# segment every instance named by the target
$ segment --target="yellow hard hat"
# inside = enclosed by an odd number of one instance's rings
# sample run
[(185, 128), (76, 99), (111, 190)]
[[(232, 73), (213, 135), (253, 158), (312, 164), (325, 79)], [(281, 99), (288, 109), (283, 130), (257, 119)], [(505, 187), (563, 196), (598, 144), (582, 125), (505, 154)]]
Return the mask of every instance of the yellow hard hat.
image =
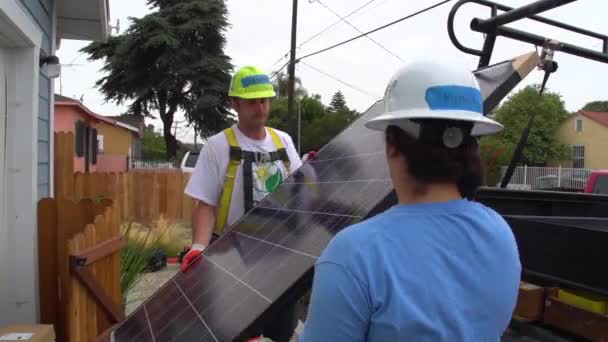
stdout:
[(259, 68), (254, 66), (246, 66), (239, 69), (232, 78), (228, 96), (247, 99), (266, 98), (271, 98), (276, 96), (273, 86), (268, 75)]

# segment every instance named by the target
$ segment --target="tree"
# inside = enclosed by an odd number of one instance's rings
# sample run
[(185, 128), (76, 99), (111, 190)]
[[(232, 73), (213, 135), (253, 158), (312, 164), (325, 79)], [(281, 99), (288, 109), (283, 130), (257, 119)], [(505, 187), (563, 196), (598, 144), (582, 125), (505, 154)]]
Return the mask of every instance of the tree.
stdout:
[(155, 161), (162, 160), (166, 155), (166, 147), (164, 141), (163, 136), (157, 133), (152, 129), (146, 127), (142, 140), (142, 160), (149, 161)]
[(582, 109), (583, 111), (602, 112), (608, 112), (608, 101), (594, 101), (586, 104)]
[(508, 165), (513, 155), (515, 145), (502, 140), (500, 136), (488, 136), (480, 139), (480, 146), (479, 150), (484, 170), (484, 180), (486, 185), (491, 186), (495, 186), (500, 182), (502, 174), (501, 171), (501, 167)]
[(542, 96), (539, 95), (539, 85), (525, 87), (513, 95), (496, 111), (496, 120), (503, 124), (505, 128), (500, 136), (490, 139), (490, 142), (494, 141), (497, 145), (503, 146), (508, 150), (512, 150), (516, 146), (527, 123), (529, 115), (535, 110), (536, 115), (534, 124), (523, 152), (522, 164), (544, 166), (550, 161), (556, 161), (563, 160), (567, 155), (567, 147), (558, 141), (557, 132), (562, 122), (567, 118), (568, 114), (560, 94), (546, 90)]
[(352, 117), (349, 111), (340, 111), (335, 113), (331, 113), (323, 116), (309, 123), (303, 128), (302, 149), (303, 152), (310, 151), (317, 151), (329, 142), (354, 121), (353, 115)]
[[(317, 94), (309, 95), (307, 91), (302, 85), (302, 81), (296, 77), (295, 97), (296, 101), (296, 110), (301, 110), (301, 149), (303, 153), (308, 151), (320, 149), (350, 124), (359, 117), (359, 113), (348, 108), (343, 94), (339, 91), (334, 94), (332, 104), (329, 108), (322, 103), (321, 96)], [(269, 116), (268, 125), (284, 131), (291, 136), (295, 144), (299, 146), (297, 127), (294, 123), (294, 118), (288, 117), (287, 104), (287, 88), (288, 80), (287, 75), (278, 72), (274, 81), (277, 98), (272, 100)]]
[[(273, 83), (278, 97), (288, 97), (289, 80), (288, 75), (282, 72), (278, 72), (275, 77)], [(306, 90), (302, 87), (302, 83), (300, 78), (296, 76), (294, 80), (294, 97), (297, 99), (301, 98), (307, 95)]]
[(348, 108), (346, 104), (345, 98), (343, 94), (339, 89), (333, 96), (331, 101), (330, 104), (330, 109), (334, 111), (337, 111), (348, 110)]
[(80, 51), (88, 53), (91, 60), (103, 60), (106, 75), (96, 82), (106, 100), (121, 104), (129, 102), (127, 114), (154, 117), (158, 115), (163, 123), (163, 134), (166, 146), (166, 158), (170, 159), (177, 154), (177, 141), (170, 130), (177, 110), (183, 111), (188, 121), (194, 124), (199, 134), (206, 137), (232, 124), (227, 94), (232, 66), (223, 51), (225, 43), (224, 31), (227, 26), (227, 10), (223, 0), (148, 0), (148, 4), (157, 10), (139, 19), (131, 17), (132, 23), (124, 34), (110, 38), (105, 42), (93, 42)]
[[(342, 110), (337, 112), (333, 112), (321, 102), (321, 97), (318, 95), (309, 96), (307, 95), (300, 99), (301, 113), (302, 152), (314, 150), (318, 150), (326, 144), (356, 119), (359, 115), (356, 111), (350, 110)], [(298, 147), (298, 132), (294, 129), (290, 119), (287, 114), (287, 99), (283, 97), (273, 100), (270, 111), (268, 125), (287, 132)]]

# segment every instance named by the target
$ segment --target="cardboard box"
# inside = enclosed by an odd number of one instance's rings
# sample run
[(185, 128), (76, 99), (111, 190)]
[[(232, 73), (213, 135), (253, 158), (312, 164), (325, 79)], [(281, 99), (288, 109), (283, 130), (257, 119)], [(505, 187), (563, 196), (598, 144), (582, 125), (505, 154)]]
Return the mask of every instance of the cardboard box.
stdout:
[(538, 286), (524, 282), (520, 282), (518, 297), (518, 301), (513, 316), (513, 318), (519, 321), (527, 322), (540, 320), (542, 317), (545, 301), (545, 292), (543, 287)]
[(4, 342), (7, 341), (16, 341), (39, 342), (55, 342), (55, 334), (53, 325), (16, 325), (0, 328), (0, 341)]

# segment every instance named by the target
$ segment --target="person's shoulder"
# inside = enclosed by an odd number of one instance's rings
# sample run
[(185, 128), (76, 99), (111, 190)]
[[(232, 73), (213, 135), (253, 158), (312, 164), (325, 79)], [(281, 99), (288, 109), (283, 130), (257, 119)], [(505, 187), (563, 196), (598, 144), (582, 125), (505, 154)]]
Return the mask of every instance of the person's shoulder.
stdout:
[(473, 208), (478, 216), (481, 216), (487, 219), (493, 220), (501, 222), (506, 223), (502, 215), (501, 215), (496, 211), (492, 208), (487, 206), (484, 204), (480, 202), (474, 201), (468, 201), (469, 205)]
[(293, 143), (293, 141), (290, 135), (287, 133), (281, 130), (277, 129), (273, 127), (267, 127), (270, 128), (275, 132), (276, 132), (279, 137), (285, 142)]
[(346, 265), (352, 260), (358, 258), (361, 254), (366, 254), (368, 250), (373, 249), (374, 244), (377, 239), (385, 224), (384, 219), (385, 214), (380, 214), (375, 217), (360, 222), (347, 227), (342, 230), (333, 237), (320, 259), (320, 261), (328, 261), (341, 264)]
[(213, 149), (215, 149), (223, 147), (228, 146), (228, 143), (226, 135), (223, 130), (206, 139), (205, 147)]

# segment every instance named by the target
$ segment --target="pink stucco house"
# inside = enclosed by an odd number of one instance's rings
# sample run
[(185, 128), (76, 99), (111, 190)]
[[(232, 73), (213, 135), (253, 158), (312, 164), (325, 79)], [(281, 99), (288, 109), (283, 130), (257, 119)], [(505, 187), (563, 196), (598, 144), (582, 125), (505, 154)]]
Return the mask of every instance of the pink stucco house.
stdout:
[(55, 94), (55, 117), (54, 132), (74, 132), (75, 141), (74, 162), (75, 172), (123, 172), (128, 170), (129, 161), (140, 142), (142, 134), (142, 130), (109, 117), (103, 116), (93, 112), (78, 100)]

